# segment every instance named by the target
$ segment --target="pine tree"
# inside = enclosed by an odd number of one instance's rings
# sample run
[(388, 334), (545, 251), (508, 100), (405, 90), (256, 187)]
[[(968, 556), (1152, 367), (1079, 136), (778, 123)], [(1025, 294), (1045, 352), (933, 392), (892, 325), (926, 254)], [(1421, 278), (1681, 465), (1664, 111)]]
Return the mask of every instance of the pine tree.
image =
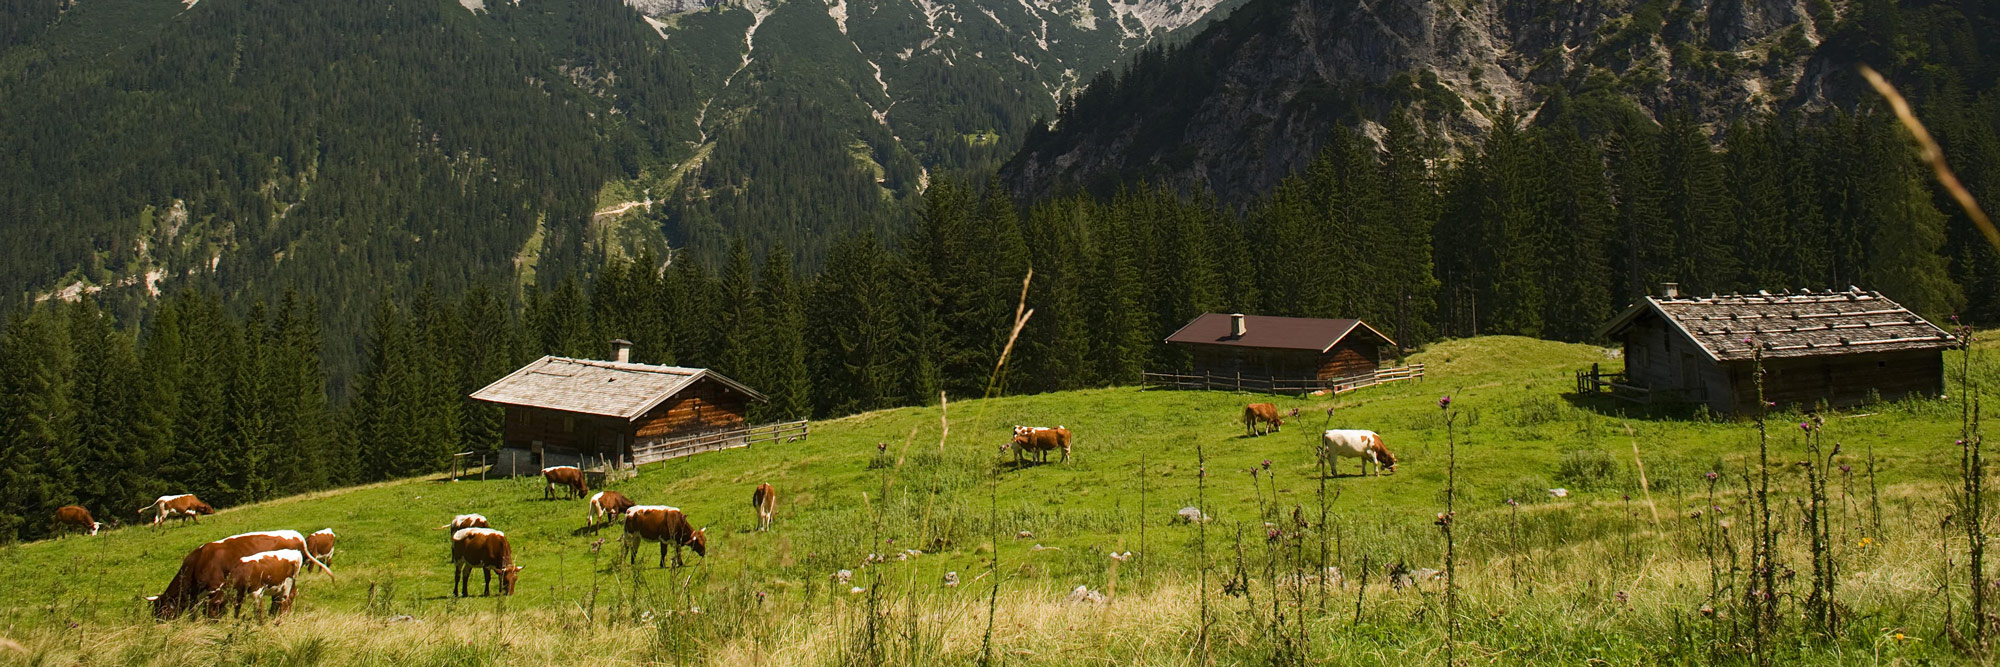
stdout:
[(739, 239), (732, 244), (718, 284), (718, 304), (716, 325), (720, 331), (720, 346), (715, 368), (724, 375), (736, 378), (755, 387), (765, 380), (765, 360), (758, 355), (757, 326), (762, 317), (756, 297), (756, 287), (753, 263), (745, 241)]
[(7, 491), (0, 495), (0, 541), (37, 538), (49, 532), (49, 518), (57, 507), (72, 501), (75, 475), (73, 452), (76, 435), (76, 405), (72, 402), (73, 362), (65, 319), (53, 308), (41, 307), (11, 318), (0, 338), (0, 483)]
[(1732, 224), (1730, 206), (1723, 165), (1710, 146), (1706, 132), (1684, 114), (1673, 114), (1659, 133), (1666, 219), (1673, 240), (1670, 279), (1692, 290), (1737, 291), (1743, 287), (1734, 251), (1738, 241), (1738, 225)]
[(770, 403), (753, 407), (753, 413), (762, 412), (758, 421), (806, 418), (812, 414), (812, 383), (807, 363), (806, 322), (801, 291), (792, 273), (792, 259), (781, 243), (768, 256), (759, 277), (756, 293), (758, 318), (754, 332), (760, 342), (756, 356), (761, 360), (762, 374), (760, 389), (769, 397)]
[(1870, 190), (1870, 199), (1861, 206), (1866, 217), (1862, 221), (1869, 247), (1861, 272), (1862, 282), (1931, 321), (1940, 321), (1962, 310), (1967, 302), (1961, 287), (1951, 280), (1947, 259), (1940, 253), (1945, 243), (1945, 217), (1935, 206), (1927, 185), (1927, 178), (1913, 158), (1907, 135), (1884, 114), (1870, 121), (1870, 146), (1885, 159), (1878, 165), (1877, 178), (1880, 186)]
[(1383, 245), (1378, 257), (1389, 278), (1385, 284), (1389, 310), (1379, 315), (1391, 328), (1391, 336), (1406, 348), (1421, 345), (1435, 334), (1430, 318), (1435, 309), (1439, 282), (1436, 276), (1433, 237), (1441, 204), (1438, 181), (1431, 167), (1441, 156), (1410, 111), (1391, 112), (1383, 139), (1382, 180), (1385, 189), (1382, 212), (1377, 216), (1378, 223), (1387, 226), (1377, 233)]
[(816, 414), (824, 418), (890, 407), (901, 402), (902, 335), (905, 295), (899, 292), (894, 260), (873, 234), (853, 234), (836, 241), (830, 249), (825, 270), (811, 284), (807, 306), (807, 321), (812, 334), (809, 358)]

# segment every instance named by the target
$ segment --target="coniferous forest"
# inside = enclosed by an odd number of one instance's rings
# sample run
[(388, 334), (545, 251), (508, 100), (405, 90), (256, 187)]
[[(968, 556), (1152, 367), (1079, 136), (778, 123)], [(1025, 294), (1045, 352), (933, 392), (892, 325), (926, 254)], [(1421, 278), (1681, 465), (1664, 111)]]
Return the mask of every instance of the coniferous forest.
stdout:
[[(643, 254), (522, 287), (511, 281), (386, 290), (372, 302), (330, 314), (366, 333), (353, 342), (324, 334), (325, 305), (288, 290), (273, 302), (227, 303), (213, 287), (187, 286), (132, 316), (111, 315), (88, 298), (17, 305), (0, 332), (0, 448), (0, 536), (39, 538), (54, 507), (75, 502), (116, 518), (161, 492), (193, 492), (220, 505), (443, 469), (452, 453), (496, 447), (501, 415), (463, 396), (541, 354), (603, 358), (613, 337), (635, 341), (635, 361), (714, 368), (771, 396), (751, 420), (831, 416), (982, 394), (1006, 338), (1025, 274), (1034, 269), (1026, 305), (1034, 310), (998, 391), (1025, 393), (1136, 383), (1142, 371), (1183, 368), (1184, 361), (1159, 341), (1194, 315), (1211, 310), (1367, 319), (1407, 348), (1443, 338), (1500, 333), (1586, 342), (1608, 317), (1662, 280), (1696, 293), (1860, 286), (1883, 291), (1930, 318), (1994, 319), (1994, 263), (1971, 230), (1955, 228), (1899, 126), (1879, 110), (1737, 123), (1717, 147), (1694, 125), (1671, 118), (1652, 131), (1585, 137), (1556, 110), (1525, 130), (1503, 125), (1479, 144), (1448, 154), (1415, 114), (1394, 114), (1380, 142), (1336, 128), (1315, 161), (1262, 198), (1235, 209), (1204, 195), (1137, 185), (1103, 198), (1078, 194), (1020, 207), (1000, 187), (938, 179), (925, 193), (906, 234), (848, 233), (830, 242), (822, 271), (802, 276), (782, 246), (755, 260), (746, 243), (734, 243), (719, 265)], [(1991, 102), (1965, 124), (1950, 137), (1991, 137)], [(326, 360), (348, 353), (357, 359), (353, 374), (332, 373)], [(1995, 182), (1975, 168), (1968, 179), (1988, 193)]]

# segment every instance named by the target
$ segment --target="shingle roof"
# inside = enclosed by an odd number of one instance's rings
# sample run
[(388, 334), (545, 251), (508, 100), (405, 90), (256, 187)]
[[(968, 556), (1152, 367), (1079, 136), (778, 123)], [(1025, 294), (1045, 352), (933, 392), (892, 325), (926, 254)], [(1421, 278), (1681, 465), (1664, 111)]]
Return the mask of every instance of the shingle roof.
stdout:
[(1941, 349), (1957, 345), (1955, 337), (1878, 293), (1852, 288), (1844, 292), (1820, 292), (1737, 294), (1722, 296), (1671, 298), (1650, 297), (1633, 305), (1603, 329), (1603, 336), (1616, 336), (1647, 312), (1660, 314), (1717, 361), (1752, 358), (1754, 345), (1762, 348), (1765, 358), (1794, 358), (1883, 351)]
[(1245, 315), (1245, 336), (1232, 337), (1231, 314), (1207, 313), (1199, 316), (1165, 339), (1166, 343), (1220, 345), (1255, 348), (1309, 350), (1325, 353), (1355, 330), (1364, 330), (1388, 344), (1395, 345), (1393, 341), (1358, 319), (1332, 319)]
[(714, 379), (759, 401), (767, 400), (763, 395), (733, 380), (707, 369), (627, 363), (545, 356), (471, 394), (469, 398), (487, 402), (631, 419), (637, 418), (675, 394), (704, 378)]

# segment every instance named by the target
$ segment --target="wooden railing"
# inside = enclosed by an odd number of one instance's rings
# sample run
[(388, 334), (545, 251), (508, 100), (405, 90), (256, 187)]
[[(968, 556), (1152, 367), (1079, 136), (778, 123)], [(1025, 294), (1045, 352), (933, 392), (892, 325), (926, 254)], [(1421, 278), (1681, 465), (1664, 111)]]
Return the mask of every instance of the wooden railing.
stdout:
[(1211, 373), (1199, 374), (1143, 373), (1144, 386), (1182, 390), (1213, 390), (1281, 394), (1294, 394), (1325, 390), (1338, 394), (1369, 386), (1407, 380), (1422, 380), (1425, 370), (1423, 363), (1380, 369), (1374, 372), (1341, 378), (1324, 379), (1314, 378), (1285, 378), (1239, 374), (1223, 375)]
[(810, 435), (809, 421), (798, 421), (768, 424), (734, 430), (718, 431), (682, 436), (667, 436), (640, 440), (633, 448), (633, 464), (639, 465), (697, 454), (753, 445), (764, 442), (801, 440)]
[(1688, 388), (1651, 388), (1633, 382), (1625, 372), (1602, 372), (1597, 364), (1593, 364), (1591, 369), (1576, 371), (1576, 392), (1581, 395), (1604, 394), (1617, 399), (1639, 404), (1664, 403), (1699, 402), (1707, 399), (1707, 389), (1702, 387)]

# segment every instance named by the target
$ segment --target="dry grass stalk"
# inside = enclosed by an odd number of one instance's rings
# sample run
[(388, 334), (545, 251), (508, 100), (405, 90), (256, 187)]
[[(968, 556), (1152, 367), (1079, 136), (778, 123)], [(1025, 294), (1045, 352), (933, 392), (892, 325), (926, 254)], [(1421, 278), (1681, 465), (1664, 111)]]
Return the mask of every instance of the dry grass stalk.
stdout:
[(1965, 211), (1996, 251), (2000, 251), (2000, 232), (1977, 204), (1975, 198), (1960, 182), (1948, 165), (1940, 148), (1926, 128), (1916, 117), (1909, 104), (1881, 74), (1865, 65), (1859, 67), (1861, 74), (1877, 92), (1883, 96), (1899, 119), (1919, 144), (1921, 157), (1933, 170), (1937, 179)]

